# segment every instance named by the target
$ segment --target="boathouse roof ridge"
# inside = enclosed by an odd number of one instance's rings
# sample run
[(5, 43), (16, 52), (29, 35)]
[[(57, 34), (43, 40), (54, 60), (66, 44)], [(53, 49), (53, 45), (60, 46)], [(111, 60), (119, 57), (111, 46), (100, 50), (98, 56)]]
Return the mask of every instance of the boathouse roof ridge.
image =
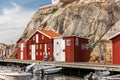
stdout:
[(37, 30), (25, 41), (27, 41), (37, 32), (41, 33), (42, 34), (51, 39), (52, 38), (59, 38), (63, 37), (59, 34), (50, 30)]
[(115, 34), (109, 38), (107, 39), (111, 40), (117, 36), (120, 35), (120, 32), (119, 32)]
[(26, 41), (28, 37), (20, 37), (17, 41), (17, 43), (22, 39)]

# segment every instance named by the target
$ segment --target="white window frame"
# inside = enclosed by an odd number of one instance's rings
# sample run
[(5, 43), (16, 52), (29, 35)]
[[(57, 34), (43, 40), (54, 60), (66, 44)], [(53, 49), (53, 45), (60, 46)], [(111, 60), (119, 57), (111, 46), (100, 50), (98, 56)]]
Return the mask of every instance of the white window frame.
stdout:
[(68, 39), (66, 41), (66, 46), (70, 46), (71, 45), (71, 41), (72, 40)]
[(42, 44), (40, 44), (40, 49), (42, 49)]
[(37, 33), (36, 35), (36, 43), (40, 42), (39, 41), (39, 38)]
[(44, 35), (42, 35), (42, 40), (44, 40)]

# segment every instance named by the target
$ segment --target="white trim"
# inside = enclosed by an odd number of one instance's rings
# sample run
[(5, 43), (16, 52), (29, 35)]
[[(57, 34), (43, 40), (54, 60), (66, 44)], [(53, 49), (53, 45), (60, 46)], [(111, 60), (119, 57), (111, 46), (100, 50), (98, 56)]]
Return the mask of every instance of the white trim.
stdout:
[(120, 35), (120, 32), (119, 32), (115, 34), (109, 38), (108, 37), (109, 40), (119, 35)]
[(54, 38), (62, 38), (60, 37), (51, 37), (43, 32), (39, 30), (37, 30), (25, 41), (27, 41), (37, 32), (38, 32), (51, 39)]
[(32, 60), (36, 60), (36, 46), (34, 45), (32, 45), (31, 54), (31, 58)]
[(20, 59), (23, 60), (23, 52), (21, 50), (20, 55)]
[(36, 34), (36, 43), (39, 43), (39, 36), (40, 35)]
[(37, 32), (38, 32), (44, 35), (49, 38), (51, 38), (51, 37), (42, 32), (38, 30), (37, 30), (25, 41), (27, 41)]

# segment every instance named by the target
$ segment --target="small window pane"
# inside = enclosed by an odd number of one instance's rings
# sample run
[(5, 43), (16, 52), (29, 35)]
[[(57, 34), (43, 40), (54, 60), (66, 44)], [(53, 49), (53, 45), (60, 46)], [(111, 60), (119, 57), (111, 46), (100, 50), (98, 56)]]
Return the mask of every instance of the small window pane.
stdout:
[(40, 49), (42, 49), (42, 44), (40, 44)]
[(70, 46), (71, 43), (70, 40), (66, 40), (66, 45), (69, 46)]
[(42, 40), (44, 40), (44, 35), (42, 35)]
[(36, 52), (36, 55), (38, 55), (38, 52)]
[(36, 49), (38, 49), (38, 45), (36, 43)]
[(42, 52), (40, 52), (40, 55), (42, 55)]
[(50, 49), (50, 43), (48, 43), (48, 49)]

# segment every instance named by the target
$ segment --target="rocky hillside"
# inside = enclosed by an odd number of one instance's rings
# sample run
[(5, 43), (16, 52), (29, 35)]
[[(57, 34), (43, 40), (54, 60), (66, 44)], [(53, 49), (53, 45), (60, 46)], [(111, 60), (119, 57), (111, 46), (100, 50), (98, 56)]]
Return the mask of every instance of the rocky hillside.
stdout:
[(112, 35), (120, 31), (119, 27), (120, 21), (120, 5), (119, 7), (120, 2), (95, 2), (85, 3), (77, 1), (70, 4), (65, 5), (62, 3), (60, 3), (56, 5), (51, 6), (47, 8), (39, 9), (33, 16), (31, 20), (28, 24), (24, 32), (23, 31), (23, 35), (24, 37), (28, 36), (27, 37), (37, 29), (43, 29), (52, 30), (61, 34), (64, 36), (73, 36), (73, 35), (77, 36), (91, 39), (94, 43), (97, 40), (102, 38), (107, 39)]
[[(39, 8), (39, 9), (33, 16), (31, 20), (28, 24), (26, 28), (23, 33), (23, 36), (26, 37), (30, 36), (36, 29), (42, 29), (51, 30), (61, 34), (64, 36), (77, 36), (90, 39), (90, 41), (95, 47), (99, 41), (103, 39), (106, 40), (111, 36), (120, 31), (119, 24), (120, 26), (120, 4), (119, 0), (96, 0), (98, 1), (90, 0), (86, 0), (86, 2), (82, 0), (77, 0), (74, 2), (69, 4), (65, 4), (61, 2), (56, 5), (53, 5), (46, 8)], [(98, 52), (98, 47), (97, 50)]]

